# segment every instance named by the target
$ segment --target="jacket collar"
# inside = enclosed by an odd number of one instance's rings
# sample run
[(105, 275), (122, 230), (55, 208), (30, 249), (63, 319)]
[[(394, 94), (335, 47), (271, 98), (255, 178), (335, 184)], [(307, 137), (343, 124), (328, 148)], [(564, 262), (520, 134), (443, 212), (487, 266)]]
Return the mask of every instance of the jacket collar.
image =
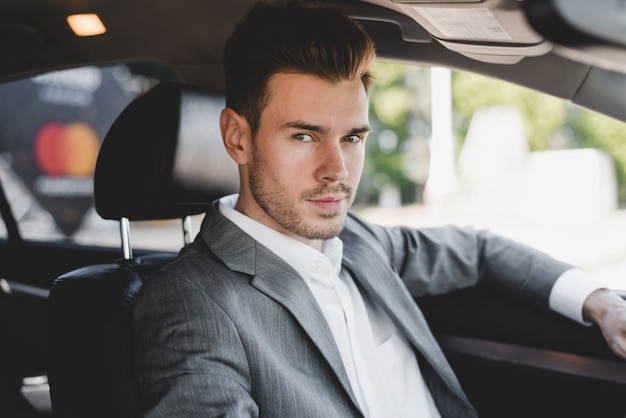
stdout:
[[(381, 306), (421, 355), (437, 369), (448, 363), (430, 330), (422, 313), (398, 275), (391, 268), (388, 261), (382, 256), (381, 249), (376, 249), (373, 243), (365, 239), (348, 226), (341, 235), (344, 245), (343, 265), (351, 272), (354, 279), (380, 307)], [(450, 377), (456, 380), (451, 372)]]
[[(452, 369), (432, 333), (421, 311), (400, 278), (391, 267), (383, 251), (382, 246), (372, 239), (368, 239), (363, 235), (368, 234), (358, 223), (351, 220), (350, 215), (346, 221), (346, 227), (341, 235), (341, 239), (344, 243), (344, 267), (352, 273), (355, 281), (367, 292), (370, 297), (384, 309), (422, 357), (422, 361), (426, 361), (445, 385), (454, 398), (446, 398), (453, 402), (462, 404), (465, 409), (469, 404)], [(433, 377), (424, 375), (427, 380)], [(446, 405), (439, 405), (440, 408), (446, 408)]]
[[(337, 347), (334, 343), (334, 339), (324, 317), (306, 283), (290, 265), (244, 232), (219, 212), (217, 201), (206, 213), (199, 236), (205, 245), (232, 271), (245, 274), (252, 277), (251, 286), (280, 303), (293, 315), (318, 348), (357, 407), (358, 403), (352, 390)], [(212, 239), (217, 235), (221, 239)]]

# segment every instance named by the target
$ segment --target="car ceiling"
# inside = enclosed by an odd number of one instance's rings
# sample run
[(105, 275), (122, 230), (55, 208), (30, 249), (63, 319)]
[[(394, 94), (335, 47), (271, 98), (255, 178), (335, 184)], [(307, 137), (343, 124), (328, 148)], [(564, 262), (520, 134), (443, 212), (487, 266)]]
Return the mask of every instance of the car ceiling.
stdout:
[[(555, 1), (542, 0), (424, 1), (386, 0), (342, 0), (328, 2), (340, 6), (360, 20), (376, 42), (379, 56), (383, 59), (446, 67), (489, 75), (546, 92), (626, 121), (626, 54), (623, 46), (591, 37), (562, 19)], [(0, 0), (0, 80), (22, 77), (48, 70), (91, 64), (154, 61), (171, 64), (185, 82), (220, 92), (223, 88), (221, 57), (222, 47), (233, 26), (256, 0), (180, 0), (54, 0)], [(97, 13), (109, 31), (103, 35), (83, 38), (75, 37), (65, 22), (66, 16), (75, 13)], [(598, 7), (609, 2), (599, 0)]]

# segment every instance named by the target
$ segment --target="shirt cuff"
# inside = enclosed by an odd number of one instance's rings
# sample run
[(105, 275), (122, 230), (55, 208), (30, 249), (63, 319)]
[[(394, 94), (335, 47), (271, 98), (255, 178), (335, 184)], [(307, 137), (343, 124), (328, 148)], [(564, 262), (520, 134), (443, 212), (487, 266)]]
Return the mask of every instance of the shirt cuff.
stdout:
[(573, 268), (564, 272), (557, 280), (553, 286), (549, 298), (549, 305), (550, 309), (560, 314), (581, 324), (589, 326), (591, 323), (583, 319), (583, 305), (587, 297), (593, 292), (606, 286), (586, 272), (578, 268)]

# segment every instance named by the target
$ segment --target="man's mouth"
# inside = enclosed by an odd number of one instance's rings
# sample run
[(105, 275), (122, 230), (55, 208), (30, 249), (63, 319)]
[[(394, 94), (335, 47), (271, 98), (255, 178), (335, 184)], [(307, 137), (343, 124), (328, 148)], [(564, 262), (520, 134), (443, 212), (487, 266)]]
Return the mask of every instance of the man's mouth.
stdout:
[(343, 195), (341, 196), (335, 195), (331, 196), (324, 196), (313, 198), (308, 201), (323, 211), (330, 211), (332, 212), (341, 211), (346, 203), (347, 196)]

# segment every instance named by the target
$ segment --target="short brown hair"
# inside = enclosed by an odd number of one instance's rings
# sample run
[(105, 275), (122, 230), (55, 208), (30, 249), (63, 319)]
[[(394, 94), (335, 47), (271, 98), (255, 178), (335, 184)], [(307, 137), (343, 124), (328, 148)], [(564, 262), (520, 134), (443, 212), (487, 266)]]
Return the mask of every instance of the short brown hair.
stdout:
[(374, 43), (358, 22), (350, 18), (338, 9), (304, 4), (295, 0), (284, 4), (256, 3), (237, 26), (226, 44), (224, 59), (226, 82), (226, 105), (247, 118), (254, 134), (258, 129), (261, 114), (267, 102), (267, 84), (273, 75), (279, 73), (300, 73), (314, 75), (332, 82), (360, 78), (368, 92), (372, 79), (369, 68), (376, 55)]

